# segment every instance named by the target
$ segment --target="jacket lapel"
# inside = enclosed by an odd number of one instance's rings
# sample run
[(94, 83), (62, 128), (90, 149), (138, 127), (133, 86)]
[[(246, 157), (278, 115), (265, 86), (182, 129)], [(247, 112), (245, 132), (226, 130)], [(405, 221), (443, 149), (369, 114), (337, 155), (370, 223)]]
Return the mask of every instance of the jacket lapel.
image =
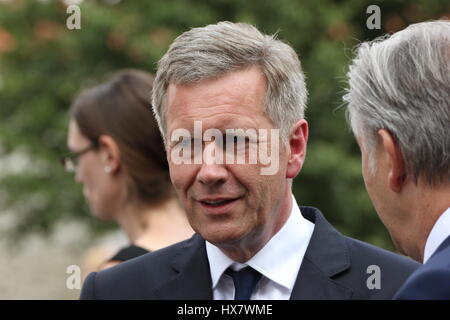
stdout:
[(174, 277), (165, 284), (157, 289), (155, 294), (156, 299), (183, 300), (212, 300), (212, 285), (209, 265), (206, 252), (205, 241), (198, 235), (194, 235), (186, 244), (177, 251), (173, 259), (172, 267), (174, 271)]
[[(307, 207), (301, 207), (301, 214), (316, 225), (306, 252), (297, 278), (290, 298), (291, 300), (310, 299), (318, 300), (325, 299), (349, 299), (353, 294), (352, 290), (340, 284), (331, 278), (350, 268), (349, 253), (343, 236), (329, 224), (318, 209)], [(199, 235), (195, 235), (188, 242), (175, 253), (172, 266), (174, 277), (155, 290), (155, 299), (186, 300), (212, 300), (212, 285), (209, 265), (206, 252), (205, 242)]]
[(322, 214), (318, 209), (310, 207), (301, 207), (301, 212), (304, 217), (314, 223), (315, 227), (301, 266), (290, 298), (291, 300), (304, 299), (312, 299), (316, 300), (327, 299), (349, 299), (352, 295), (352, 290), (340, 284), (331, 278), (350, 268), (350, 262), (348, 249), (344, 237), (326, 221)]

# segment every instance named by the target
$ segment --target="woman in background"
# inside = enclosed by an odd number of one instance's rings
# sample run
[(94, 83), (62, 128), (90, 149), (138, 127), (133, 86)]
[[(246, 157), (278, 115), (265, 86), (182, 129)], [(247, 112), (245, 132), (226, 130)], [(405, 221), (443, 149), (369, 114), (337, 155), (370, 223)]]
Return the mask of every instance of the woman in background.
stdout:
[(93, 214), (100, 220), (115, 220), (127, 236), (131, 246), (124, 248), (102, 265), (100, 270), (121, 262), (183, 240), (191, 236), (193, 232), (172, 188), (168, 168), (165, 150), (150, 104), (153, 76), (148, 73), (136, 70), (126, 70), (119, 73), (108, 82), (82, 92), (71, 105), (68, 138), (68, 147), (72, 154), (64, 159), (65, 169), (75, 172), (75, 180), (83, 185), (83, 193)]

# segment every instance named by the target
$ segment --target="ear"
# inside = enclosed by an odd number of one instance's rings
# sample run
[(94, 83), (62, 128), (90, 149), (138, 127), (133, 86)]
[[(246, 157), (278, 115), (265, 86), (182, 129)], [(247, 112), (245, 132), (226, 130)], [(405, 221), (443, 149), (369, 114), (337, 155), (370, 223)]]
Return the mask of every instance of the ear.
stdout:
[(380, 145), (382, 149), (386, 162), (387, 160), (388, 178), (388, 185), (391, 190), (397, 193), (401, 192), (406, 180), (406, 173), (405, 169), (403, 156), (399, 147), (396, 141), (390, 132), (384, 129), (380, 129), (378, 132), (378, 136), (380, 140)]
[(118, 145), (115, 140), (111, 137), (107, 135), (101, 135), (99, 138), (99, 151), (101, 152), (101, 156), (102, 166), (110, 168), (110, 173), (116, 173), (120, 168), (120, 151)]
[(295, 123), (291, 130), (291, 133), (289, 139), (290, 154), (289, 155), (286, 173), (286, 177), (292, 179), (296, 177), (302, 168), (305, 158), (306, 154), (306, 150), (308, 138), (308, 125), (307, 120), (303, 119)]

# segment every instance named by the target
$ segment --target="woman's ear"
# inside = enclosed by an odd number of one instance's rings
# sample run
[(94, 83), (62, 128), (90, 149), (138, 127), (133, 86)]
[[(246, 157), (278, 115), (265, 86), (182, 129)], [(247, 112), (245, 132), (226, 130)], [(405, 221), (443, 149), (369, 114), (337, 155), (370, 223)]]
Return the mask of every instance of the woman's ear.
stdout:
[(288, 156), (288, 160), (286, 173), (286, 177), (292, 179), (296, 177), (301, 170), (305, 159), (308, 137), (308, 124), (305, 119), (301, 119), (292, 127), (291, 132), (289, 139), (289, 144), (290, 152)]
[(101, 158), (102, 164), (106, 173), (117, 173), (120, 168), (120, 151), (118, 145), (115, 140), (111, 137), (107, 135), (101, 135), (98, 140), (99, 146), (99, 150)]

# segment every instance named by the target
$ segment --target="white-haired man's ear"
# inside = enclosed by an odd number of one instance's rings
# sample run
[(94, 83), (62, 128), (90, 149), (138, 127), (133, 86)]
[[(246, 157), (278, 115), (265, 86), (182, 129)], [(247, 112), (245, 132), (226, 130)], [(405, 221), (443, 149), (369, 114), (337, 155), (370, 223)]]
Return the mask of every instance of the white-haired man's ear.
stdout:
[(384, 161), (387, 166), (388, 174), (388, 185), (391, 190), (397, 193), (400, 193), (404, 185), (406, 179), (406, 175), (404, 159), (398, 144), (396, 140), (388, 130), (384, 129), (378, 130), (379, 146), (381, 154), (379, 160)]

